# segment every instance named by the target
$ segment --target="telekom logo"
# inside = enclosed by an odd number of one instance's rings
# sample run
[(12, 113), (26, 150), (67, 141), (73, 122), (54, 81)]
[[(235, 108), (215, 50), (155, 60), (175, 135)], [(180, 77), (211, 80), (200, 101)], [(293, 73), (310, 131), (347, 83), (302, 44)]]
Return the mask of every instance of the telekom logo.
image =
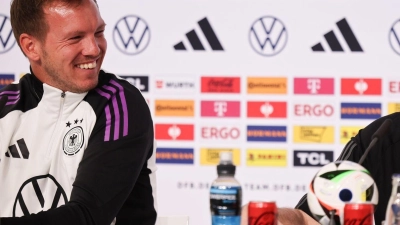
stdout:
[(240, 117), (240, 101), (224, 101), (218, 100), (220, 101), (201, 101), (201, 116), (204, 117)]
[(218, 114), (216, 115), (220, 117), (224, 116), (227, 111), (227, 102), (217, 101), (215, 102), (214, 103), (214, 111)]
[(319, 79), (308, 79), (307, 82), (307, 88), (309, 89), (311, 94), (317, 94), (319, 89), (321, 88), (321, 80)]
[(334, 78), (315, 78), (309, 77), (311, 78), (294, 78), (294, 93), (297, 94), (306, 94), (319, 95), (323, 95), (327, 94), (330, 95), (334, 94)]

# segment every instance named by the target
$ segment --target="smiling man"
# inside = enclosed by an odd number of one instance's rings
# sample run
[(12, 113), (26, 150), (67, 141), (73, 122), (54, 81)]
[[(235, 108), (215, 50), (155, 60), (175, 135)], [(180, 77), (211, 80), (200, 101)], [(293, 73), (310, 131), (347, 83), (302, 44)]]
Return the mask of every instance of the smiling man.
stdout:
[(95, 225), (124, 224), (153, 225), (156, 219), (155, 182), (155, 165), (153, 123), (149, 109), (140, 91), (126, 81), (100, 69), (108, 46), (104, 36), (105, 23), (101, 17), (95, 0), (13, 0), (11, 6), (11, 21), (14, 34), (23, 53), (29, 60), (32, 72), (26, 75), (17, 83), (9, 85), (0, 91), (0, 225), (18, 224), (41, 225), (54, 224)]

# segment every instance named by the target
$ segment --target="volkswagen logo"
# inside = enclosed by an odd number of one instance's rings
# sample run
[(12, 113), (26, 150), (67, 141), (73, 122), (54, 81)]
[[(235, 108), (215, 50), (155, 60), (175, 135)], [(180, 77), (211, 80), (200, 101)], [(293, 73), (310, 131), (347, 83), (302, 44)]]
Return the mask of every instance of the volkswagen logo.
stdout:
[(265, 16), (256, 20), (252, 25), (249, 32), (249, 39), (251, 47), (259, 54), (265, 56), (274, 56), (279, 53), (283, 50), (287, 42), (288, 38), (288, 34), (286, 29), (282, 21), (275, 17), (271, 16)]
[(127, 15), (119, 20), (115, 26), (113, 33), (113, 37), (114, 43), (119, 50), (123, 53), (129, 55), (136, 55), (140, 53), (146, 49), (150, 41), (150, 30), (147, 23), (141, 18), (137, 16), (133, 15)]
[(390, 30), (389, 35), (389, 42), (392, 48), (396, 53), (400, 55), (400, 19), (396, 21), (395, 21)]
[(62, 187), (51, 174), (37, 176), (29, 179), (23, 183), (16, 197), (13, 208), (13, 217), (27, 216), (33, 213), (38, 213), (38, 212), (56, 208), (67, 203), (68, 201), (67, 195)]
[(9, 17), (5, 15), (1, 14), (0, 15), (0, 54), (5, 53), (11, 49), (15, 44), (16, 43), (15, 39), (13, 35), (12, 29)]

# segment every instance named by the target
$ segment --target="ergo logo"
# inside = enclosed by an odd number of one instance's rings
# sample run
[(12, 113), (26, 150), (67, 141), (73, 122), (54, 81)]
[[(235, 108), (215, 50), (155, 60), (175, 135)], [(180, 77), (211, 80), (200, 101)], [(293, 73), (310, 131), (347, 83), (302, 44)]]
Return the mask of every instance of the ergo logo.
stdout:
[(239, 138), (240, 136), (240, 129), (236, 127), (230, 127), (222, 126), (218, 127), (214, 126), (207, 126), (201, 128), (201, 138), (206, 139), (225, 139), (223, 140), (229, 139), (234, 140)]
[(295, 104), (294, 107), (294, 115), (298, 117), (331, 117), (334, 113), (334, 108), (332, 105), (326, 104)]

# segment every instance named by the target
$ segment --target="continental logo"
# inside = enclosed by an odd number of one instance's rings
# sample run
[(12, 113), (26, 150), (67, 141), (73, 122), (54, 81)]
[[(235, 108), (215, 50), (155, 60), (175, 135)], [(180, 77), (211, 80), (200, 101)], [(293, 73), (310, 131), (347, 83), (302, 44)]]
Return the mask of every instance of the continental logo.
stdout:
[(155, 115), (158, 116), (184, 116), (193, 117), (194, 115), (194, 101), (190, 100), (155, 100)]
[(381, 117), (381, 103), (341, 103), (341, 118), (344, 119), (376, 119)]
[(220, 153), (223, 152), (232, 152), (233, 158), (233, 162), (236, 166), (240, 165), (240, 149), (226, 148), (201, 148), (200, 151), (200, 164), (203, 165), (216, 165), (219, 163), (220, 157)]
[(13, 81), (14, 83), (15, 78), (13, 74), (0, 74), (0, 89), (12, 83)]
[(352, 137), (356, 136), (359, 131), (359, 130), (363, 128), (362, 126), (341, 126), (340, 129), (340, 143), (342, 144), (346, 144)]
[(297, 143), (334, 143), (334, 127), (332, 126), (294, 126), (294, 142)]
[(256, 141), (277, 142), (286, 142), (287, 134), (286, 130), (286, 126), (247, 126), (247, 141)]
[(396, 112), (400, 112), (400, 103), (389, 103), (388, 106), (388, 114), (391, 114)]
[(193, 164), (194, 162), (194, 153), (193, 155), (194, 150), (190, 148), (157, 148), (156, 153), (156, 163), (178, 164)]
[(287, 165), (287, 151), (285, 150), (274, 150), (252, 149), (247, 149), (246, 156), (246, 165), (249, 166), (269, 166), (282, 167), (286, 167)]
[(258, 94), (286, 94), (287, 92), (287, 78), (269, 77), (249, 77), (247, 80), (247, 93)]

